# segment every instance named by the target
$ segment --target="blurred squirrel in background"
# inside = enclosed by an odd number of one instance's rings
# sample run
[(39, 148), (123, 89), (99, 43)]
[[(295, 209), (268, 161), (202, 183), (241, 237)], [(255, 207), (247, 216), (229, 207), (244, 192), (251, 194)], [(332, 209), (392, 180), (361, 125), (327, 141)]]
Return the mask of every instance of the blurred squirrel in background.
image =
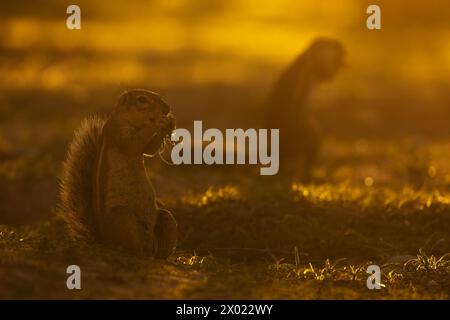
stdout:
[(130, 90), (121, 95), (115, 109), (109, 117), (92, 117), (85, 119), (80, 127), (76, 130), (65, 161), (60, 182), (60, 213), (66, 222), (69, 234), (74, 238), (88, 239), (136, 253), (163, 258), (170, 256), (177, 244), (177, 223), (169, 211), (157, 207), (154, 189), (147, 177), (143, 162), (143, 154), (157, 154), (175, 128), (175, 118), (170, 112), (170, 107), (155, 93), (145, 90)]
[(339, 70), (344, 65), (345, 53), (344, 49), (340, 42), (331, 39), (319, 38), (313, 42), (309, 48), (299, 56), (282, 74), (275, 84), (269, 96), (265, 119), (267, 128), (280, 128), (280, 173), (284, 175), (293, 175), (306, 181), (310, 179), (311, 169), (316, 162), (320, 150), (321, 140), (317, 128), (312, 119), (310, 111), (307, 107), (307, 99), (313, 88), (320, 83), (331, 79)]

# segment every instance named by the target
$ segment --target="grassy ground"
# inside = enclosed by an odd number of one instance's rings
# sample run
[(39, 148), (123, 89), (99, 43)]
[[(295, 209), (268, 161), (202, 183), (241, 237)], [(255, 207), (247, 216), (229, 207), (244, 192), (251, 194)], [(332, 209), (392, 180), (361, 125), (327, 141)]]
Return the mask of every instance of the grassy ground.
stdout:
[[(180, 240), (178, 251), (165, 262), (130, 255), (99, 246), (88, 246), (67, 242), (60, 222), (51, 215), (55, 199), (58, 161), (44, 151), (36, 155), (22, 156), (3, 161), (0, 165), (4, 195), (10, 195), (1, 205), (7, 219), (14, 221), (11, 214), (16, 213), (16, 221), (22, 221), (19, 215), (41, 209), (47, 212), (29, 213), (36, 218), (33, 223), (15, 223), (16, 227), (2, 226), (0, 233), (0, 298), (186, 298), (341, 299), (450, 299), (450, 255), (450, 211), (448, 143), (435, 141), (427, 143), (405, 140), (393, 142), (366, 140), (349, 141), (326, 139), (320, 166), (315, 170), (313, 183), (301, 184), (290, 179), (259, 177), (257, 168), (209, 167), (170, 167), (153, 160), (146, 161), (162, 202), (174, 213), (179, 224)], [(69, 264), (78, 264), (82, 270), (82, 291), (70, 291), (65, 288), (66, 269)], [(377, 263), (382, 269), (382, 290), (368, 290), (366, 286), (366, 266)]]

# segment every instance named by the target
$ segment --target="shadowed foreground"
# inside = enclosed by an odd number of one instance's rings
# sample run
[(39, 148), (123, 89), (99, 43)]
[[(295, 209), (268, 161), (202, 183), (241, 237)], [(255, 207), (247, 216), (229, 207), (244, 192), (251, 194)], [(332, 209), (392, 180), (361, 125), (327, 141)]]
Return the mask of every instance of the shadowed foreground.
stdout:
[[(258, 168), (204, 167), (162, 167), (154, 180), (164, 203), (176, 216), (180, 230), (180, 245), (177, 253), (165, 261), (135, 257), (100, 246), (88, 246), (67, 242), (59, 221), (45, 219), (36, 225), (16, 228), (2, 227), (0, 237), (0, 298), (147, 298), (160, 299), (205, 298), (246, 299), (250, 298), (325, 299), (331, 298), (396, 299), (408, 298), (419, 299), (448, 299), (450, 291), (450, 256), (443, 256), (450, 251), (450, 196), (448, 192), (447, 159), (448, 145), (444, 142), (420, 147), (413, 153), (408, 151), (409, 142), (390, 143), (370, 141), (347, 142), (327, 141), (321, 166), (315, 172), (314, 183), (309, 185), (258, 176)], [(382, 266), (382, 290), (369, 291), (366, 287), (366, 267), (372, 263)], [(75, 263), (82, 268), (82, 291), (66, 290), (66, 267)], [(416, 161), (416, 153), (421, 153), (422, 162)]]

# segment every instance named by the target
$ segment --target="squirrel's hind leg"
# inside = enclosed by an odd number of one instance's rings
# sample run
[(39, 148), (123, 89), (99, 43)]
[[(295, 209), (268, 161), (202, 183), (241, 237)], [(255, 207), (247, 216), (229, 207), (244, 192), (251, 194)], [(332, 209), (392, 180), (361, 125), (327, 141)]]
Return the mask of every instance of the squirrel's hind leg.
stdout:
[(145, 252), (146, 246), (152, 246), (154, 249), (156, 244), (153, 238), (150, 244), (147, 236), (151, 233), (149, 232), (145, 232), (145, 228), (136, 219), (134, 215), (130, 214), (129, 210), (126, 207), (118, 206), (111, 209), (107, 221), (101, 225), (100, 231), (102, 240), (105, 244), (137, 254), (144, 254)]
[(157, 218), (155, 228), (154, 230), (157, 241), (157, 250), (155, 256), (157, 258), (166, 258), (173, 253), (176, 247), (177, 243), (178, 233), (178, 229), (176, 221), (172, 214), (168, 211), (163, 209), (157, 209)]

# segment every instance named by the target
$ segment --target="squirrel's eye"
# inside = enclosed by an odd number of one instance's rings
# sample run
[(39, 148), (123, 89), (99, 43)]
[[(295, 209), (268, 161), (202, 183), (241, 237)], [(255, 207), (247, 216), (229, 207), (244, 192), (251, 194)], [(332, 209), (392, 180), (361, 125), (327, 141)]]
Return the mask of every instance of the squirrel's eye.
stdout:
[(148, 104), (149, 102), (149, 101), (146, 97), (142, 96), (141, 96), (140, 97), (139, 96), (137, 100), (139, 103)]

